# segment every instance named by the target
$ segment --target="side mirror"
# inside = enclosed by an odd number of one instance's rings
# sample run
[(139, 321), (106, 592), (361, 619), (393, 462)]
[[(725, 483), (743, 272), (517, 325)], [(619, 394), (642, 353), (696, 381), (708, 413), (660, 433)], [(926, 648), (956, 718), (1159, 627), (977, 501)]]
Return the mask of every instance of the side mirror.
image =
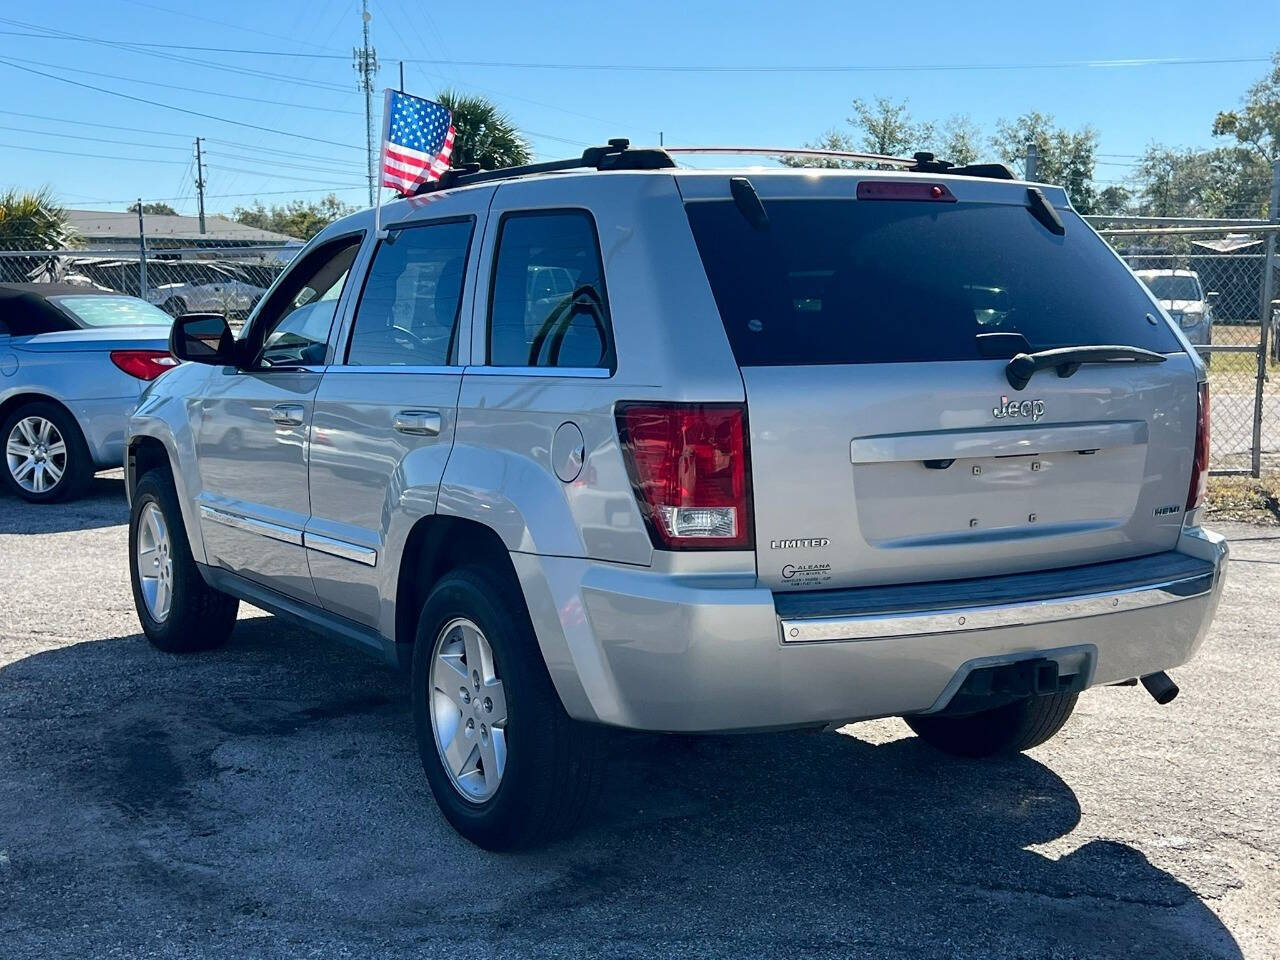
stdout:
[(169, 345), (171, 354), (178, 360), (217, 365), (231, 365), (235, 363), (236, 341), (224, 316), (216, 313), (189, 313), (176, 318), (171, 329)]

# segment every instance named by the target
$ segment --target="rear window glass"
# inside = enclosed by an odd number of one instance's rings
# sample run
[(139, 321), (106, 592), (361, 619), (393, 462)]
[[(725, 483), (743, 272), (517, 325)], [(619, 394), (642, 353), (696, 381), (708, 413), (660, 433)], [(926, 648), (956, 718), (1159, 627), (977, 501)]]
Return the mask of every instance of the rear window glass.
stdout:
[(1023, 334), (1033, 350), (1092, 344), (1121, 344), (1165, 352), (1181, 349), (1172, 332), (1145, 319), (1154, 311), (1141, 286), (1076, 214), (1058, 210), (1067, 228), (1065, 236), (1053, 235), (1021, 205), (837, 200), (777, 200), (764, 203), (770, 222), (766, 229), (754, 229), (732, 201), (694, 201), (685, 207), (723, 321), (738, 362), (744, 366), (871, 363), (981, 359), (976, 334), (1012, 332)]

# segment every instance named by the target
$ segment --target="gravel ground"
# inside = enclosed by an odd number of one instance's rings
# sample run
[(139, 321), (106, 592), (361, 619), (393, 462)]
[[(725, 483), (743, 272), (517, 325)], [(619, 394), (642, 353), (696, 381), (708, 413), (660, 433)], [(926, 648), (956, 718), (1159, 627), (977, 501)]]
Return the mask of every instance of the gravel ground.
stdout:
[(217, 653), (180, 658), (153, 651), (139, 634), (128, 587), (122, 482), (108, 477), (82, 503), (38, 509), (0, 497), (0, 954), (8, 958), (185, 957), (877, 957), (1276, 957), (1280, 949), (1280, 642), (1273, 624), (1280, 598), (1280, 538), (1264, 528), (1233, 527), (1233, 567), (1215, 629), (1197, 660), (1175, 673), (1184, 694), (1162, 709), (1138, 688), (1106, 688), (1086, 695), (1062, 735), (1028, 755), (994, 762), (961, 762), (932, 753), (896, 719), (852, 726), (837, 734), (616, 738), (603, 801), (582, 834), (547, 851), (512, 856), (485, 854), (456, 837), (437, 813), (418, 766), (402, 679), (371, 660), (246, 609), (230, 644)]

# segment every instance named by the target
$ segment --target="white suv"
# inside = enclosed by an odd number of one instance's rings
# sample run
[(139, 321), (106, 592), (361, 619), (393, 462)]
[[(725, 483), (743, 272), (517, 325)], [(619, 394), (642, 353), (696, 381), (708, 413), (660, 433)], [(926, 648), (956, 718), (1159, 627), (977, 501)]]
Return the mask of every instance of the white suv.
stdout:
[(268, 293), (237, 340), (220, 317), (186, 316), (174, 324), (173, 352), (186, 362), (149, 387), (132, 420), (128, 459), (131, 564), (138, 614), (148, 637), (164, 651), (207, 649), (228, 639), (241, 598), (408, 667), (422, 765), (445, 816), (484, 847), (526, 846), (565, 828), (583, 812), (600, 769), (599, 725), (658, 731), (727, 731), (806, 726), (898, 715), (938, 748), (973, 755), (1030, 748), (1058, 731), (1084, 688), (1142, 679), (1162, 703), (1177, 691), (1163, 670), (1186, 662), (1203, 640), (1222, 588), (1226, 543), (1199, 525), (1209, 437), (1204, 368), (1144, 288), (1053, 187), (1015, 182), (1002, 167), (949, 168), (923, 155), (902, 171), (693, 171), (678, 169), (666, 153), (613, 143), (576, 161), (496, 172), (448, 174), (440, 189), (384, 208), (382, 234), (367, 211), (335, 223), (312, 241)]

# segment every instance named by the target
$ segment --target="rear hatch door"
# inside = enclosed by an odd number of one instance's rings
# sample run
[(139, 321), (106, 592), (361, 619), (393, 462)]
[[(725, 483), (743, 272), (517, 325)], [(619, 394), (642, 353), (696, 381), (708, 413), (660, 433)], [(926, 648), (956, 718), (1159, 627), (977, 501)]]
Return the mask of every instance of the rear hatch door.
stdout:
[[(1025, 185), (935, 178), (948, 200), (858, 200), (857, 176), (751, 175), (769, 221), (763, 227), (706, 179), (683, 186), (690, 222), (746, 387), (758, 569), (761, 582), (781, 591), (950, 579), (1075, 565), (1172, 549), (1178, 537), (1192, 469), (1197, 403), (1197, 368), (1143, 287), (1056, 191), (1047, 191), (1066, 230), (1060, 236), (1030, 212)], [(1097, 344), (1136, 346), (1164, 356), (1160, 363), (1117, 362), (1038, 372), (1022, 390), (1013, 389), (1004, 370), (1012, 353)], [(869, 174), (877, 182), (920, 181), (920, 175)]]

